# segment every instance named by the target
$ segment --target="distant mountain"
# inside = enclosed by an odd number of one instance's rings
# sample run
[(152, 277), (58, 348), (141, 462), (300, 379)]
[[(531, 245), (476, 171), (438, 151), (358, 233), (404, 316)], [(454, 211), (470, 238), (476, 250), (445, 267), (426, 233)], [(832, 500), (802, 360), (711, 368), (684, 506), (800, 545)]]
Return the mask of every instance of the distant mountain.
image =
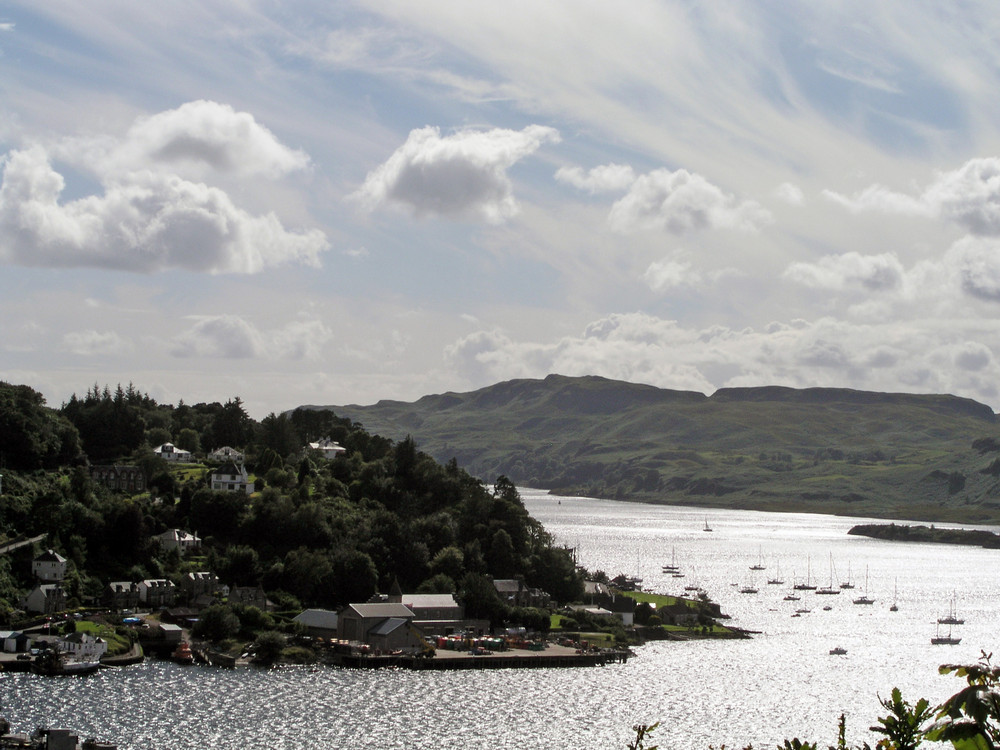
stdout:
[(369, 406), (304, 406), (329, 410), (362, 424), (369, 431), (399, 440), (410, 434), (420, 448), (442, 462), (454, 458), (471, 473), (490, 482), (501, 473), (521, 485), (615, 499), (924, 520), (1000, 523), (1000, 424), (990, 407), (956, 396), (866, 392), (846, 389), (769, 387), (720, 389), (710, 397), (697, 392), (668, 390), (596, 377), (551, 376), (541, 380), (512, 380), (467, 393), (428, 395), (412, 403), (385, 400)]

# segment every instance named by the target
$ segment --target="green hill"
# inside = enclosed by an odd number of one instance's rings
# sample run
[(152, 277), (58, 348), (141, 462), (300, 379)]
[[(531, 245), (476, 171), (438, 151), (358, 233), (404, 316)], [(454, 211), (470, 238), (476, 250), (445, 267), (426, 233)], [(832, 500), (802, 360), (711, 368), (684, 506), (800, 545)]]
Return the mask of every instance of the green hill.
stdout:
[(410, 434), (422, 450), (442, 461), (454, 458), (472, 474), (490, 480), (502, 474), (522, 485), (546, 488), (562, 494), (580, 494), (625, 500), (927, 520), (1000, 523), (1000, 426), (991, 408), (971, 400), (947, 395), (890, 394), (826, 388), (798, 389), (775, 387), (721, 389), (711, 396), (591, 377), (551, 376), (541, 380), (512, 380), (471, 392), (428, 395), (412, 403), (381, 401), (375, 405), (310, 406), (306, 409), (327, 409), (364, 425), (366, 429), (398, 440)]

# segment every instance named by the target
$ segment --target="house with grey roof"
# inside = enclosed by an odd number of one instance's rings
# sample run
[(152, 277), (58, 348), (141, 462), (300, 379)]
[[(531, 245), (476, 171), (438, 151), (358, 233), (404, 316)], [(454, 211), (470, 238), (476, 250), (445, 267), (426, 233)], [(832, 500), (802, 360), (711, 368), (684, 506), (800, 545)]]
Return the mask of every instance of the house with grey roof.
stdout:
[(67, 566), (67, 560), (62, 556), (51, 549), (35, 557), (32, 561), (32, 572), (35, 578), (43, 582), (50, 583), (60, 582), (65, 578)]

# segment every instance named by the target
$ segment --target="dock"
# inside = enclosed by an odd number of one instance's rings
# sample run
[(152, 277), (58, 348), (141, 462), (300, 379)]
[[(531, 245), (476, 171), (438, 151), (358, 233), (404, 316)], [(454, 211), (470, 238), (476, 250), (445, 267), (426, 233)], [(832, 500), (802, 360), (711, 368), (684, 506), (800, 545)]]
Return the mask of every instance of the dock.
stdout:
[(581, 652), (553, 646), (545, 651), (512, 650), (485, 654), (439, 650), (434, 656), (422, 656), (406, 654), (395, 655), (349, 654), (338, 655), (336, 663), (343, 667), (367, 669), (397, 668), (418, 671), (434, 671), (551, 668), (592, 667), (619, 663), (624, 664), (632, 654), (628, 649), (617, 649)]

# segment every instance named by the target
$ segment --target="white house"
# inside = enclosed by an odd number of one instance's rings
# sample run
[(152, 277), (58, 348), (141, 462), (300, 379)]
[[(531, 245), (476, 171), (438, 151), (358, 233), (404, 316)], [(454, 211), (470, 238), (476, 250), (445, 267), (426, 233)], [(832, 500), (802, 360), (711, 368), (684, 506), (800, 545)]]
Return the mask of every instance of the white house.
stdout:
[(62, 581), (65, 577), (67, 564), (67, 559), (50, 549), (33, 559), (32, 564), (32, 572), (35, 577), (41, 581), (50, 583)]
[(108, 644), (104, 639), (82, 632), (74, 632), (63, 637), (57, 642), (58, 648), (62, 653), (70, 654), (74, 660), (83, 661), (97, 660), (107, 652)]
[(216, 490), (245, 492), (248, 496), (254, 492), (254, 483), (249, 480), (247, 471), (242, 464), (238, 465), (232, 462), (227, 462), (212, 472), (210, 480), (211, 489)]
[(316, 442), (310, 442), (307, 447), (312, 450), (318, 451), (322, 454), (323, 458), (332, 459), (347, 452), (346, 449), (337, 442), (329, 438), (325, 438)]
[(199, 550), (201, 546), (201, 539), (195, 535), (179, 529), (170, 529), (153, 537), (164, 550), (167, 551), (175, 549), (182, 554)]
[(162, 458), (167, 461), (174, 462), (189, 462), (193, 459), (191, 452), (177, 447), (170, 443), (165, 443), (153, 449), (154, 454)]
[(245, 455), (241, 452), (229, 446), (223, 446), (208, 453), (207, 458), (212, 461), (226, 462), (243, 463), (245, 460)]

